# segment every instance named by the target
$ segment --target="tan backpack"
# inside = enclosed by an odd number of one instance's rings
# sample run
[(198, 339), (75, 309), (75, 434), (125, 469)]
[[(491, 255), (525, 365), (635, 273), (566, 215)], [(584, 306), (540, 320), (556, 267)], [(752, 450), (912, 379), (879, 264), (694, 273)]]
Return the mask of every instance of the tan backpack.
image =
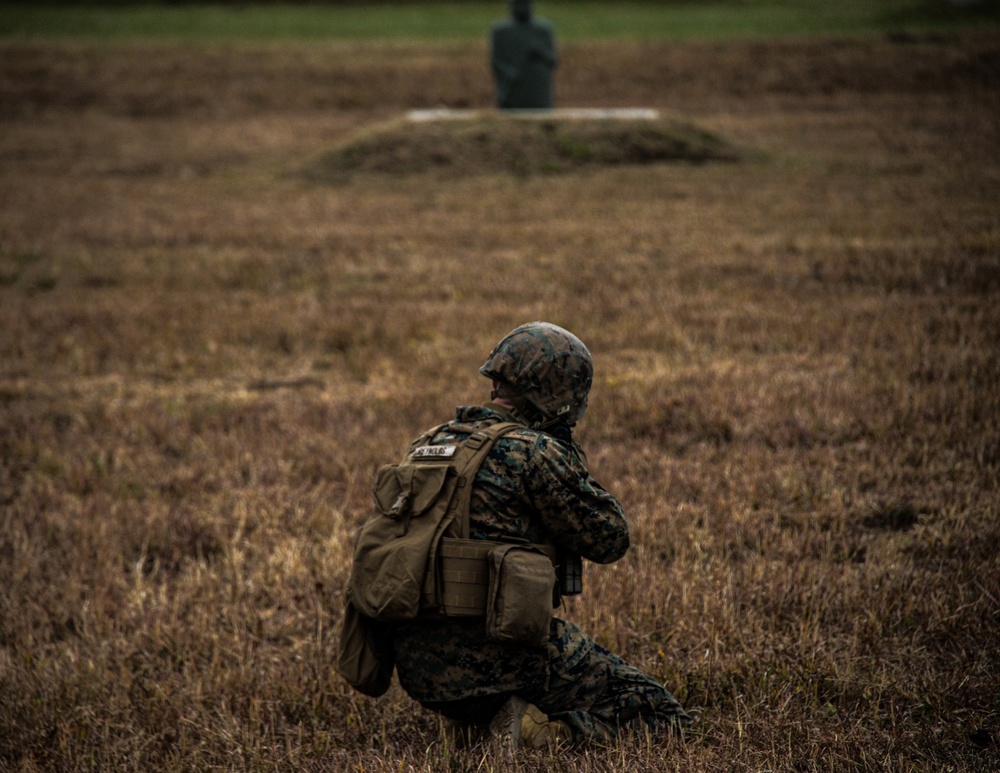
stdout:
[[(391, 631), (384, 625), (424, 617), (484, 617), (486, 637), (496, 641), (539, 647), (547, 642), (553, 608), (559, 604), (559, 588), (556, 581), (556, 552), (553, 546), (469, 539), (469, 508), (475, 476), (494, 443), (507, 433), (524, 427), (514, 422), (503, 422), (480, 428), (459, 424), (438, 426), (415, 441), (401, 463), (382, 466), (374, 478), (375, 514), (361, 527), (347, 589), (347, 606), (341, 631), (337, 670), (356, 690), (375, 697), (387, 691), (392, 677)], [(444, 430), (471, 433), (467, 439), (450, 444), (430, 445), (432, 437)]]
[[(417, 439), (401, 463), (384, 466), (378, 470), (373, 488), (376, 511), (361, 529), (356, 547), (347, 596), (361, 615), (380, 621), (407, 621), (427, 613), (444, 613), (438, 554), (443, 537), (469, 538), (468, 517), (473, 481), (482, 462), (498, 438), (523, 426), (513, 422), (503, 422), (480, 428), (452, 424), (436, 428)], [(450, 431), (472, 433), (464, 441), (443, 445), (429, 445), (430, 438), (446, 428)]]
[[(382, 639), (390, 635), (382, 624), (413, 620), (419, 617), (484, 616), (487, 635), (490, 639), (541, 647), (547, 639), (553, 607), (559, 604), (554, 548), (548, 545), (514, 544), (469, 539), (469, 512), (474, 478), (493, 445), (501, 436), (524, 426), (511, 421), (480, 428), (460, 424), (442, 425), (417, 439), (401, 463), (380, 467), (373, 488), (376, 511), (360, 530), (347, 591), (347, 603), (338, 656), (338, 671), (355, 688), (368, 695), (381, 695), (388, 688), (393, 668), (391, 649)], [(468, 438), (451, 444), (429, 445), (430, 439), (443, 430), (471, 433)]]

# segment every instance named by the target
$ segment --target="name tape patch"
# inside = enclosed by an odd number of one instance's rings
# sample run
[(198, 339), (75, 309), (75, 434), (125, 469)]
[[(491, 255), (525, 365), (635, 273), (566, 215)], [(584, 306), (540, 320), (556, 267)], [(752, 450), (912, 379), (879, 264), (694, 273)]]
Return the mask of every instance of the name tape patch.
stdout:
[(421, 458), (450, 458), (454, 456), (457, 450), (457, 446), (443, 445), (430, 445), (417, 447), (411, 456), (418, 459)]

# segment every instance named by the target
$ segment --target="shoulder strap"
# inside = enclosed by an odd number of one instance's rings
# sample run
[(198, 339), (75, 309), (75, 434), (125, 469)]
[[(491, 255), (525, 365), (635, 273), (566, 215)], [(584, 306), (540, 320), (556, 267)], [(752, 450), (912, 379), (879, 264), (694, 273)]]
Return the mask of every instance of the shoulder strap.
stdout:
[[(502, 422), (484, 427), (475, 427), (452, 422), (437, 429), (470, 433), (469, 437), (453, 446), (454, 454), (449, 457), (434, 455), (436, 461), (446, 461), (452, 466), (454, 486), (451, 490), (447, 507), (440, 520), (440, 526), (431, 541), (428, 564), (422, 591), (422, 603), (425, 609), (438, 610), (442, 608), (441, 588), (443, 584), (440, 570), (439, 550), (446, 538), (467, 538), (469, 531), (469, 513), (474, 477), (494, 444), (502, 435), (524, 427), (518, 422)], [(410, 454), (420, 453), (420, 448), (412, 445)], [(428, 443), (433, 436), (423, 435)]]
[(459, 532), (453, 536), (468, 539), (470, 530), (469, 522), (472, 488), (475, 476), (492, 447), (500, 437), (518, 429), (525, 429), (524, 425), (516, 422), (500, 422), (473, 431), (463, 444), (463, 450), (470, 454), (464, 466), (457, 470), (458, 476), (456, 484), (457, 494), (453, 501), (455, 519), (450, 530)]

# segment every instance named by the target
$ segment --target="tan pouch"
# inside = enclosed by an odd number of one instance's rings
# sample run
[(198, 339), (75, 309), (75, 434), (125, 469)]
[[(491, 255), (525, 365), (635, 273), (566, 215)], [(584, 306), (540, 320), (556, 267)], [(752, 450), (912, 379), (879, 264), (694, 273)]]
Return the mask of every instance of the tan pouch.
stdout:
[(366, 695), (376, 697), (383, 695), (389, 688), (394, 670), (394, 659), (390, 641), (384, 627), (366, 618), (358, 612), (349, 601), (346, 606), (339, 639), (336, 669), (353, 688)]
[(488, 637), (494, 641), (542, 647), (548, 639), (553, 607), (553, 595), (556, 582), (555, 570), (551, 561), (544, 553), (530, 546), (505, 544), (491, 550), (488, 557), (490, 579), (486, 607), (486, 627)]
[(375, 620), (388, 621), (411, 620), (421, 613), (430, 557), (447, 525), (447, 510), (454, 491), (456, 476), (450, 466), (438, 464), (402, 464), (385, 466), (379, 469), (373, 491), (378, 512), (363, 525), (356, 545), (350, 583), (350, 600), (362, 614)]

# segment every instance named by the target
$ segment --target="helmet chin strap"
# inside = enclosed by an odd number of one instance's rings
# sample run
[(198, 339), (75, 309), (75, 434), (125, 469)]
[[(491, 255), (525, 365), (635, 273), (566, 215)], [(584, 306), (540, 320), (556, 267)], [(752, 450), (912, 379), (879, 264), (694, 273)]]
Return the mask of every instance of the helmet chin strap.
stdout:
[(513, 390), (509, 386), (494, 380), (490, 396), (491, 400), (498, 401), (507, 408), (516, 419), (532, 429), (544, 431), (561, 424), (567, 427), (573, 426), (564, 420), (563, 415), (548, 419), (533, 407), (527, 399)]
[(503, 398), (505, 405), (509, 405), (509, 411), (516, 419), (532, 429), (542, 429), (543, 423), (541, 418), (531, 418), (539, 415), (535, 412), (526, 410), (526, 401), (520, 400), (514, 401), (509, 398)]

